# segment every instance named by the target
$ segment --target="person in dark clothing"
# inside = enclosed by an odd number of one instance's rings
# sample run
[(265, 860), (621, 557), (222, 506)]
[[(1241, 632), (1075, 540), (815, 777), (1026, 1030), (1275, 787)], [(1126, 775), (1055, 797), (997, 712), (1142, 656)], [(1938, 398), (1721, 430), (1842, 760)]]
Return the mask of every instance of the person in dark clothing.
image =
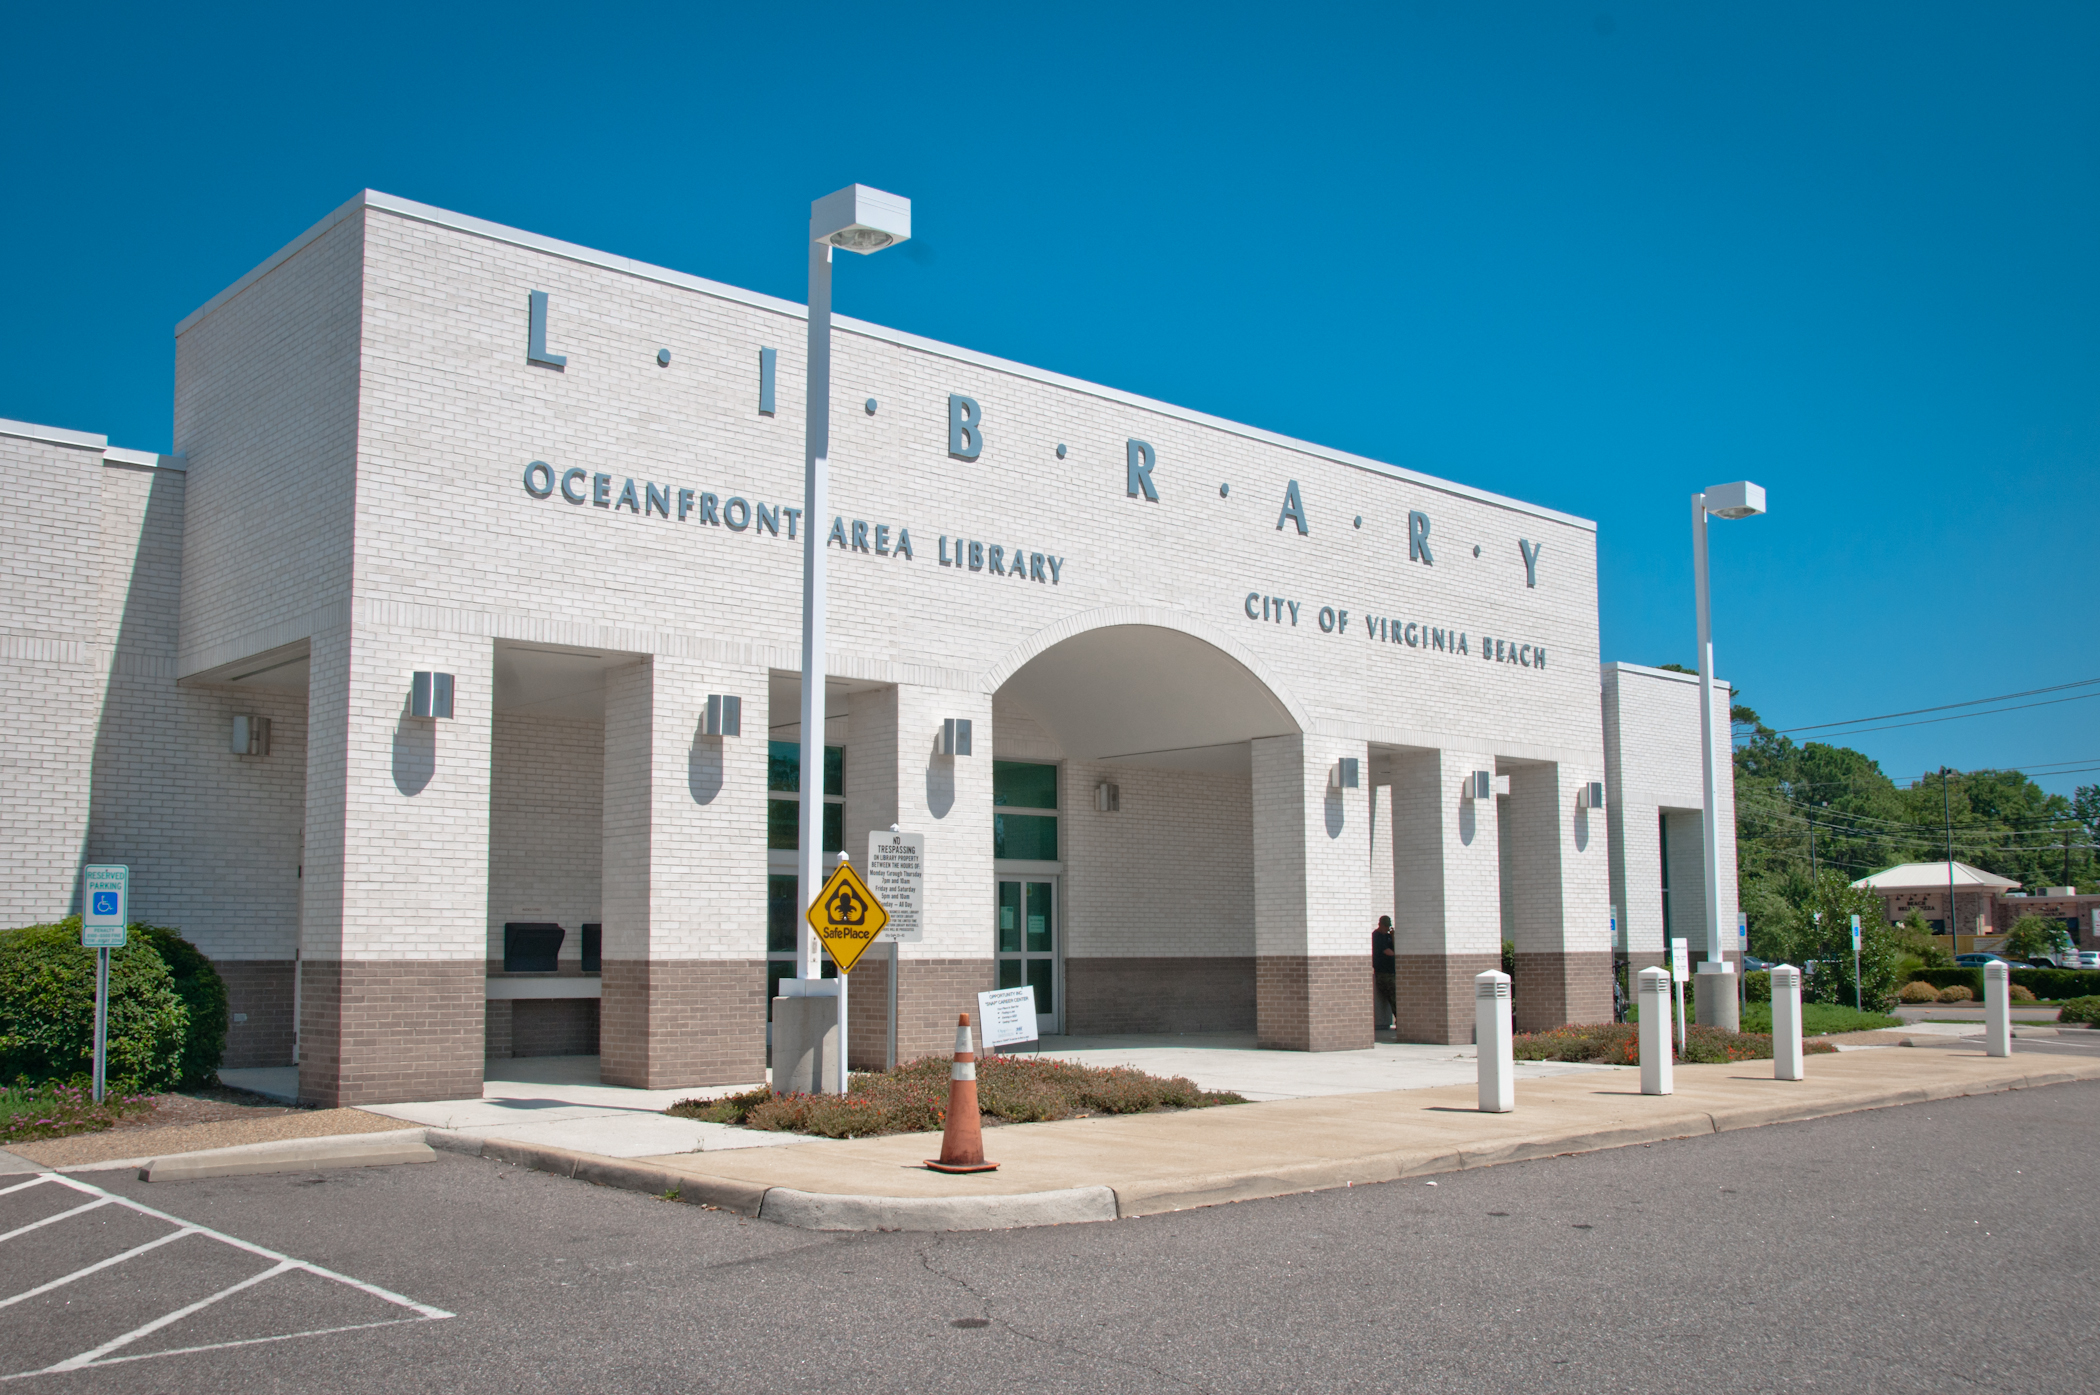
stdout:
[(1377, 927), (1372, 934), (1372, 951), (1376, 1005), (1374, 1026), (1379, 1029), (1390, 1027), (1397, 1028), (1395, 989), (1396, 958), (1392, 924), (1390, 916), (1380, 916)]

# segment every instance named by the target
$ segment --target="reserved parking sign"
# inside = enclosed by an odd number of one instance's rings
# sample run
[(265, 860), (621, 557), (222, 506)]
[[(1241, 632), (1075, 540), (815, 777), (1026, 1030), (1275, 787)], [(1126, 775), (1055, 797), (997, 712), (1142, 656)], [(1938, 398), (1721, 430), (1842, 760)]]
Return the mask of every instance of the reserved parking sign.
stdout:
[(120, 865), (90, 865), (84, 869), (84, 888), (82, 930), (82, 945), (88, 948), (122, 948), (127, 943), (128, 907), (128, 867)]

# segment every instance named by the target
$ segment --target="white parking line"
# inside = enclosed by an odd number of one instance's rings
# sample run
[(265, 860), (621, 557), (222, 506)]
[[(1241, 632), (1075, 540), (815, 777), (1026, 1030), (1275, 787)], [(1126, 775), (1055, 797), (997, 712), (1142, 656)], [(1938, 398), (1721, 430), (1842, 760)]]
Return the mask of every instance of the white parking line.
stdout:
[[(175, 1232), (87, 1266), (31, 1290), (0, 1300), (0, 1309), (122, 1263), (185, 1236), (197, 1235), (270, 1261), (270, 1268), (91, 1348), (46, 1367), (0, 1375), (0, 1382), (141, 1360), (392, 1325), (449, 1318), (454, 1314), (378, 1287), (169, 1214), (75, 1178), (47, 1172), (29, 1181), (0, 1190), (0, 1197), (37, 1185), (56, 1184), (96, 1199), (0, 1236), (0, 1243), (101, 1206), (114, 1205), (172, 1224)], [(406, 1309), (410, 1315), (398, 1318), (131, 1355), (111, 1355), (134, 1342), (218, 1302), (279, 1275), (294, 1272), (310, 1274)]]

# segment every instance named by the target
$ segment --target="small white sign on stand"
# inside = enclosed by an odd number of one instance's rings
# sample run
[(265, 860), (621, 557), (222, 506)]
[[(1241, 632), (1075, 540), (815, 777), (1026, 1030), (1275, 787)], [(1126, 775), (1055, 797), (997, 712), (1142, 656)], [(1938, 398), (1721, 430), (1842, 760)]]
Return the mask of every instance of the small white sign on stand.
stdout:
[(1034, 988), (1026, 986), (978, 993), (979, 1018), (984, 1049), (990, 1051), (1009, 1044), (1039, 1040)]
[(1684, 938), (1674, 938), (1670, 941), (1671, 955), (1670, 973), (1675, 1014), (1675, 1035), (1677, 1047), (1681, 1051), (1688, 1043), (1685, 1025), (1684, 984), (1690, 979), (1690, 966), (1688, 940)]

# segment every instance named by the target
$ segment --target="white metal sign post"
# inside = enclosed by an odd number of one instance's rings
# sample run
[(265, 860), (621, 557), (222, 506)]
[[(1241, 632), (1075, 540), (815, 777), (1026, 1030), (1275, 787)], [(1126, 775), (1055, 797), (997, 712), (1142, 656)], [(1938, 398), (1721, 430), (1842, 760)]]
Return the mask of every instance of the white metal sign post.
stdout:
[(1689, 977), (1689, 963), (1688, 940), (1684, 938), (1672, 938), (1671, 943), (1671, 975), (1678, 1049), (1681, 1053), (1688, 1044), (1685, 1022), (1684, 995), (1684, 985)]
[(869, 888), (890, 912), (890, 921), (879, 938), (886, 943), (888, 1025), (886, 1067), (893, 1070), (897, 1063), (898, 1020), (898, 945), (902, 942), (920, 942), (923, 938), (922, 906), (924, 863), (924, 838), (922, 834), (901, 832), (895, 824), (888, 833), (870, 830), (866, 871)]
[(93, 1100), (100, 1104), (105, 1093), (109, 950), (126, 945), (128, 918), (128, 867), (119, 865), (90, 865), (84, 869), (82, 945), (97, 950), (96, 991), (93, 1035)]
[(1860, 980), (1861, 940), (1861, 925), (1860, 916), (1855, 913), (1850, 916), (1851, 945), (1854, 958), (1855, 1004), (1856, 1010), (1863, 1010), (1863, 999)]

